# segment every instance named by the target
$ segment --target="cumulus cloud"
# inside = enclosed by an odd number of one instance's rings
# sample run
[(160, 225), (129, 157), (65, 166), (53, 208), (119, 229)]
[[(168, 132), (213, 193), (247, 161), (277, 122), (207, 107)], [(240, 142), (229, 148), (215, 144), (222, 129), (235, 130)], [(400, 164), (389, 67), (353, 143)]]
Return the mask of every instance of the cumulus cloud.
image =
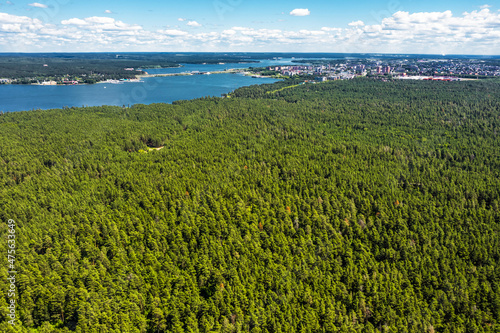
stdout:
[(299, 33), (303, 35), (311, 36), (324, 35), (325, 33), (325, 31), (323, 30), (319, 31), (309, 30), (301, 29), (303, 30), (299, 30)]
[(293, 10), (289, 13), (289, 14), (293, 16), (306, 16), (310, 15), (310, 11), (307, 9), (298, 8)]
[(187, 32), (175, 29), (167, 29), (165, 30), (158, 30), (159, 33), (164, 35), (171, 36), (185, 36), (189, 34)]
[(342, 30), (342, 28), (330, 27), (322, 27), (321, 29), (322, 31), (333, 32), (331, 31), (336, 32), (341, 32)]
[(122, 31), (131, 30), (133, 31), (142, 30), (142, 26), (128, 24), (110, 17), (99, 17), (96, 16), (83, 19), (73, 18), (66, 20), (61, 21), (61, 25), (72, 26), (76, 26), (87, 29), (93, 30), (97, 30)]
[(479, 7), (482, 9), (489, 8), (490, 8), (493, 6), (486, 4)]
[(95, 17), (90, 17), (83, 20), (90, 23), (99, 24), (112, 24), (116, 21), (112, 18), (106, 17), (101, 17), (93, 16)]
[(48, 8), (48, 6), (47, 5), (35, 2), (36, 3), (27, 4), (30, 6), (40, 8)]
[(348, 24), (350, 26), (358, 27), (363, 26), (365, 25), (363, 21), (359, 20), (357, 21), (355, 21)]
[(472, 50), (476, 53), (492, 54), (491, 47), (496, 48), (497, 54), (500, 46), (494, 39), (500, 27), (500, 13), (493, 13), (486, 8), (479, 11), (466, 12), (459, 16), (454, 16), (451, 11), (437, 12), (427, 12), (411, 13), (403, 11), (396, 12), (390, 17), (384, 18), (380, 24), (361, 27), (362, 31), (356, 37), (370, 43), (393, 44), (396, 52), (408, 52), (412, 48), (418, 48), (419, 52), (434, 53), (443, 53), (439, 50), (449, 50), (445, 53), (464, 53)]
[(232, 29), (226, 29), (228, 30), (223, 30), (221, 34), (221, 36), (225, 37), (229, 37), (235, 35), (237, 33), (236, 30)]
[(114, 13), (110, 10), (105, 10), (104, 13), (108, 14), (112, 14)]
[(201, 27), (202, 25), (196, 21), (190, 21), (186, 24), (189, 26), (196, 27)]
[(34, 19), (28, 18), (30, 17), (13, 15), (6, 13), (1, 13), (0, 11), (0, 24), (11, 23), (25, 23), (34, 21)]
[(178, 18), (178, 21), (182, 22), (186, 20), (187, 19), (182, 18)]
[[(49, 24), (29, 17), (0, 13), (0, 48), (5, 51), (94, 51), (134, 51), (138, 50), (153, 51), (161, 51), (167, 48), (182, 51), (245, 51), (252, 50), (267, 51), (271, 50), (282, 51), (344, 52), (447, 53), (500, 54), (500, 12), (483, 9), (455, 15), (450, 11), (436, 12), (419, 12), (415, 13), (400, 11), (382, 19), (378, 24), (366, 24), (361, 21), (355, 21), (343, 28), (332, 26), (315, 30), (309, 29), (260, 29), (242, 26), (236, 26), (215, 31), (204, 29), (183, 29), (167, 28), (163, 30), (147, 30), (138, 25), (124, 22), (108, 17), (93, 16), (85, 18), (75, 17), (66, 19), (57, 24)], [(199, 26), (194, 24), (186, 20), (188, 26)]]
[(90, 24), (86, 21), (81, 19), (76, 18), (72, 18), (68, 20), (64, 20), (60, 22), (64, 25), (76, 25), (79, 26), (86, 25)]

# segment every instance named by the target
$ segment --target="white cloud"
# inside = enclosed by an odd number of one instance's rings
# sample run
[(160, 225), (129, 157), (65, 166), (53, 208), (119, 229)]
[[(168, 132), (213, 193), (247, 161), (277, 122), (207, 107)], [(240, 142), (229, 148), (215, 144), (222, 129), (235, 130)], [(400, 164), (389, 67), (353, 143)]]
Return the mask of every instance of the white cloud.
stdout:
[(228, 29), (221, 32), (223, 33), (220, 35), (225, 36), (231, 36), (236, 34), (237, 33), (236, 30), (232, 29)]
[(363, 26), (365, 25), (363, 21), (359, 20), (357, 21), (355, 21), (348, 24), (350, 26), (358, 27)]
[(48, 6), (47, 5), (35, 2), (36, 3), (27, 4), (30, 6), (40, 8), (48, 8)]
[(105, 10), (104, 13), (108, 14), (112, 14), (114, 13), (110, 10)]
[(124, 22), (107, 17), (68, 18), (57, 24), (49, 24), (29, 17), (0, 13), (0, 49), (5, 52), (69, 51), (161, 51), (168, 49), (179, 51), (256, 51), (351, 52), (367, 53), (372, 52), (409, 53), (447, 53), (500, 54), (500, 12), (483, 9), (455, 15), (450, 11), (413, 13), (400, 11), (382, 19), (378, 24), (368, 25), (356, 20), (346, 27), (323, 27), (317, 30), (299, 29), (282, 30), (276, 29), (261, 29), (239, 26), (217, 30), (207, 28), (184, 31), (178, 28), (167, 28), (163, 30), (147, 30), (138, 25)]
[(186, 20), (187, 19), (182, 18), (178, 18), (178, 21), (182, 22)]
[(158, 30), (159, 33), (164, 35), (171, 36), (185, 36), (189, 34), (187, 32), (175, 29), (167, 29), (165, 30)]
[(199, 23), (195, 21), (190, 21), (186, 24), (189, 26), (196, 27), (200, 27), (203, 26)]
[(72, 18), (68, 20), (64, 20), (60, 22), (64, 25), (74, 25), (81, 26), (90, 24), (86, 21), (81, 19), (76, 18)]
[(138, 25), (133, 25), (127, 24), (121, 21), (108, 17), (98, 17), (94, 16), (83, 19), (76, 18), (72, 18), (68, 20), (61, 21), (61, 24), (68, 26), (76, 26), (87, 29), (91, 30), (108, 31), (136, 31), (144, 29)]
[(326, 31), (339, 31), (343, 30), (341, 28), (331, 27), (322, 27), (321, 30)]
[(106, 17), (99, 17), (93, 16), (95, 17), (89, 17), (84, 20), (90, 23), (101, 24), (112, 24), (116, 21), (112, 18)]
[(443, 49), (447, 53), (468, 53), (472, 50), (476, 53), (490, 54), (494, 52), (498, 53), (500, 44), (496, 43), (496, 51), (491, 50), (490, 41), (500, 27), (500, 13), (492, 13), (486, 8), (479, 11), (466, 12), (459, 16), (454, 16), (451, 11), (437, 12), (428, 12), (412, 13), (401, 11), (395, 13), (390, 17), (384, 18), (380, 24), (362, 27), (362, 32), (352, 33), (352, 38), (357, 39), (358, 46), (363, 43), (375, 45), (392, 44), (391, 52), (409, 52), (412, 48), (424, 53), (443, 53)]
[(489, 8), (490, 8), (493, 6), (486, 4), (479, 7), (482, 9)]
[(324, 35), (326, 32), (323, 30), (319, 31), (309, 30), (300, 30), (299, 33), (303, 35), (311, 36)]
[(310, 11), (308, 9), (304, 9), (298, 8), (293, 10), (289, 13), (289, 14), (293, 16), (306, 16), (310, 15)]
[(25, 16), (21, 16), (13, 15), (5, 13), (0, 13), (0, 24), (5, 23), (26, 23), (34, 21), (34, 20), (30, 18)]

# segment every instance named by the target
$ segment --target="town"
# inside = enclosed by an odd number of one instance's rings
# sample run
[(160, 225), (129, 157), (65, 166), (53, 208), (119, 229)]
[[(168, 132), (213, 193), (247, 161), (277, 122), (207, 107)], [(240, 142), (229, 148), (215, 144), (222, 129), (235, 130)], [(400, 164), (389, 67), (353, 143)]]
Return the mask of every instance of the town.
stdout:
[[(141, 79), (146, 77), (230, 73), (241, 73), (255, 77), (264, 77), (285, 78), (300, 77), (306, 80), (324, 81), (353, 79), (359, 77), (369, 77), (383, 80), (396, 79), (431, 80), (454, 81), (500, 77), (500, 59), (468, 59), (451, 57), (447, 59), (439, 59), (410, 57), (402, 59), (386, 57), (384, 58), (330, 59), (314, 59), (292, 60), (293, 65), (278, 65), (265, 67), (233, 68), (210, 72), (206, 71), (188, 71), (180, 73), (156, 74), (149, 74), (140, 68), (114, 68), (112, 72), (107, 71), (84, 73), (78, 73), (66, 74), (62, 72), (51, 75), (42, 75), (30, 77), (0, 77), (0, 84), (64, 85), (90, 84), (99, 82), (108, 83), (141, 82)], [(48, 68), (48, 64), (43, 64), (43, 68)]]
[(319, 81), (351, 79), (362, 76), (399, 79), (435, 80), (456, 81), (466, 79), (491, 78), (500, 76), (500, 61), (489, 60), (461, 59), (403, 59), (391, 60), (365, 59), (367, 60), (343, 61), (316, 60), (311, 63), (307, 63), (283, 66), (270, 66), (266, 68), (266, 71), (262, 71), (258, 74), (265, 75), (278, 75), (287, 77), (302, 76), (313, 76)]

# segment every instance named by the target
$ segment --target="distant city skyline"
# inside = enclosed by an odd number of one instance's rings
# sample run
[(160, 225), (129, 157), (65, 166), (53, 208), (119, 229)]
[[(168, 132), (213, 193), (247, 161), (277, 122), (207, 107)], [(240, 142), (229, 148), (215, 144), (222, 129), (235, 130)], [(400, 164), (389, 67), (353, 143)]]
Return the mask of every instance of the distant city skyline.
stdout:
[(320, 1), (311, 2), (301, 1), (222, 0), (171, 2), (154, 0), (134, 1), (99, 1), (93, 0), (77, 2), (73, 0), (0, 1), (0, 52), (138, 52), (143, 51), (178, 52), (323, 52), (370, 53), (384, 53), (500, 55), (500, 2), (461, 1), (397, 0), (377, 1), (357, 0), (348, 2)]

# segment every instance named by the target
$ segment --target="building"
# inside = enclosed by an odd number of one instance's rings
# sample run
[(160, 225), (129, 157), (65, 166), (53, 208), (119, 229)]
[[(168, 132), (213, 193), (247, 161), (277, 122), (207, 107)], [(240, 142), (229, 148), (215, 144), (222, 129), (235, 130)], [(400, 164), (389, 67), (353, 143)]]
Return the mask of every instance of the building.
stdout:
[(356, 68), (355, 69), (356, 73), (361, 74), (365, 72), (365, 70), (366, 66), (364, 65), (358, 65), (354, 67)]

